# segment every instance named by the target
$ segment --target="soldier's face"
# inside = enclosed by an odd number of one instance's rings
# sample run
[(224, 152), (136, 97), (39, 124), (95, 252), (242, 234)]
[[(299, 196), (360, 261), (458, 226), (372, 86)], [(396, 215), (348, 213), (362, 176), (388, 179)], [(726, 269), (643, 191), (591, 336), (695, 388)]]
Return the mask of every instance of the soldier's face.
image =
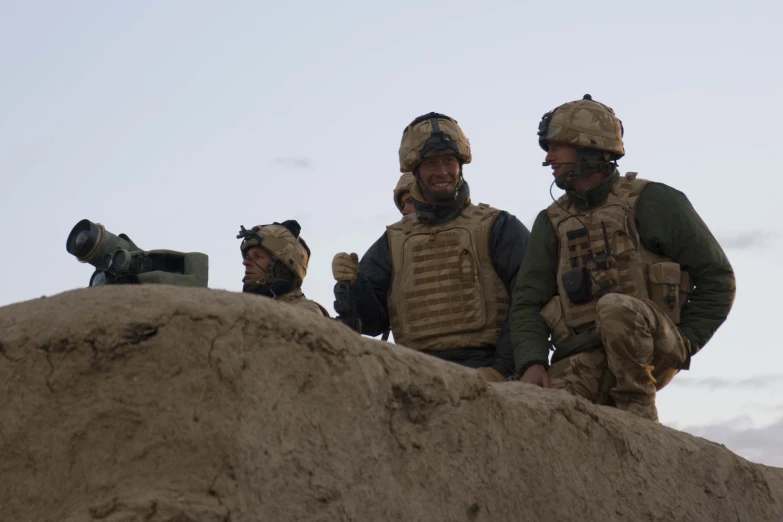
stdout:
[(551, 163), (552, 173), (555, 178), (569, 172), (574, 169), (576, 160), (577, 153), (576, 148), (570, 145), (559, 143), (549, 142), (548, 147), (549, 149), (546, 154), (545, 161)]
[(243, 259), (243, 264), (245, 268), (245, 280), (256, 280), (263, 279), (266, 275), (271, 259), (271, 255), (264, 249), (258, 246), (249, 248), (246, 255)]
[(404, 192), (400, 200), (403, 206), (401, 210), (402, 215), (406, 216), (410, 214), (415, 211), (413, 204), (413, 200), (412, 195), (408, 192)]
[(424, 187), (431, 192), (453, 193), (456, 189), (459, 178), (460, 166), (457, 157), (452, 155), (447, 155), (443, 156), (437, 156), (430, 158), (425, 158), (418, 167), (420, 180)]

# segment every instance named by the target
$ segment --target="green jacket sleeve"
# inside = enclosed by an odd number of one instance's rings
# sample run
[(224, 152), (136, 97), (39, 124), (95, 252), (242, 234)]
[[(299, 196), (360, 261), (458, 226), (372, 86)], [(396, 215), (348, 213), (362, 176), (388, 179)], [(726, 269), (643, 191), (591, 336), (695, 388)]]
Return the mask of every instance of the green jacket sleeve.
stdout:
[(542, 309), (557, 292), (557, 267), (558, 263), (557, 236), (544, 209), (536, 218), (520, 269), (512, 296), (512, 302), (509, 316), (516, 372), (520, 377), (529, 366), (540, 364), (548, 367), (548, 358), (551, 345), (549, 341), (549, 328), (540, 313)]
[(679, 329), (691, 344), (691, 355), (695, 354), (707, 343), (727, 317), (733, 305), (736, 288), (733, 269), (721, 246), (683, 193), (662, 183), (651, 182), (643, 190), (638, 200), (635, 217), (642, 243), (649, 249), (678, 263), (687, 270), (696, 288), (682, 312)]

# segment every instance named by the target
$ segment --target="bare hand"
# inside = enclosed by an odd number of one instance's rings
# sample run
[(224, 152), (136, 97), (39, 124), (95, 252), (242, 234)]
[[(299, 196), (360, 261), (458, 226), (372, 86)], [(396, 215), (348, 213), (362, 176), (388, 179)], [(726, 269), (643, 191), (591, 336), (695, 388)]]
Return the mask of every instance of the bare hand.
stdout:
[(527, 383), (532, 384), (546, 388), (551, 388), (549, 376), (546, 369), (543, 365), (533, 365), (527, 369), (521, 377), (521, 381)]

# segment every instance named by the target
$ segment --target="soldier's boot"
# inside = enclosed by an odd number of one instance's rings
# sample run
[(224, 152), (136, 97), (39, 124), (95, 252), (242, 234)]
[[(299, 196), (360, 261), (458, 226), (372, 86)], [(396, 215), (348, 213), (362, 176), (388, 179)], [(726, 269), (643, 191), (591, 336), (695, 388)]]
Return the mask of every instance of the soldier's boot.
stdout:
[(605, 386), (606, 377), (613, 378), (612, 374), (608, 371), (605, 352), (601, 349), (596, 349), (569, 356), (553, 364), (549, 369), (550, 384), (553, 389), (563, 389), (576, 396), (584, 398), (591, 402), (599, 404), (607, 404), (609, 386)]
[(615, 393), (613, 394), (616, 406), (619, 409), (627, 412), (638, 417), (650, 420), (654, 422), (659, 422), (657, 409), (655, 403), (655, 397), (644, 398), (636, 397), (632, 398), (623, 396), (619, 394)]

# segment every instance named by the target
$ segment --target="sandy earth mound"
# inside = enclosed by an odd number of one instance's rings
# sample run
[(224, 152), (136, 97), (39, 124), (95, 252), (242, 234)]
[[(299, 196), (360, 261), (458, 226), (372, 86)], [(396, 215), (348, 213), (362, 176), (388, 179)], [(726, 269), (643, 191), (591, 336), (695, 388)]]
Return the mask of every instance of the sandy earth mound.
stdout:
[(332, 320), (299, 316), (290, 308), (259, 297), (221, 291), (148, 285), (83, 289), (0, 308), (0, 518), (4, 521), (206, 522), (225, 521), (518, 521), (783, 521), (783, 470), (748, 462), (719, 445), (552, 391), (516, 383), (484, 384), (472, 371), (382, 342), (360, 337)]

